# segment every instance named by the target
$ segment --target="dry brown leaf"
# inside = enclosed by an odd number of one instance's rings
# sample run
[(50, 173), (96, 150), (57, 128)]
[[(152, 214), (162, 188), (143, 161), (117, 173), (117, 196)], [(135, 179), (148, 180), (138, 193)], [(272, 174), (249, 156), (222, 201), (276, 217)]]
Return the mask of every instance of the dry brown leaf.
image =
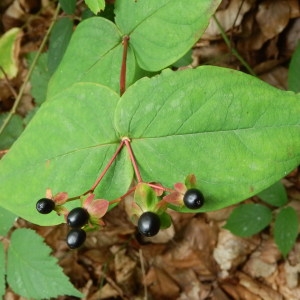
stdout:
[(252, 293), (247, 289), (239, 284), (235, 284), (223, 283), (225, 284), (221, 284), (221, 286), (224, 290), (228, 294), (235, 300), (265, 300), (260, 297)]
[[(243, 18), (244, 14), (250, 10), (252, 5), (253, 0), (247, 0), (242, 2), (239, 0), (231, 0), (227, 6), (225, 10), (219, 10), (214, 14), (225, 32), (232, 28), (234, 26), (236, 27), (240, 25)], [(211, 19), (208, 27), (202, 37), (204, 39), (214, 39), (221, 33), (215, 21)]]
[(258, 7), (258, 12), (256, 16), (256, 19), (262, 32), (264, 36), (270, 39), (281, 33), (288, 23), (290, 18), (290, 7), (287, 2), (288, 1), (282, 0), (264, 0)]
[(155, 298), (156, 299), (175, 299), (179, 296), (179, 292), (180, 290), (178, 286), (171, 277), (167, 275), (164, 271), (160, 269), (155, 267), (151, 267), (145, 277), (145, 281), (144, 283), (149, 289)]
[(264, 300), (283, 300), (283, 297), (276, 291), (266, 285), (254, 280), (254, 279), (247, 275), (241, 272), (237, 272), (237, 276), (239, 280), (239, 284), (247, 289), (252, 293), (260, 297)]
[(247, 256), (257, 247), (259, 243), (259, 237), (247, 238), (241, 238), (234, 235), (226, 229), (221, 229), (219, 233), (218, 242), (216, 247), (213, 252), (213, 256), (220, 268), (222, 272), (222, 277), (227, 277), (230, 270), (236, 267), (246, 260)]

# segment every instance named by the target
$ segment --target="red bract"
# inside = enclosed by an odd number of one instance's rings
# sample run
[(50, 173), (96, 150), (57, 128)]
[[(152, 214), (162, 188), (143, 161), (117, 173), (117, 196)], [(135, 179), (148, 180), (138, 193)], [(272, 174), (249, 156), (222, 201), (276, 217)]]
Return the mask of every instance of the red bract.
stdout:
[(89, 214), (90, 215), (90, 219), (94, 226), (95, 225), (104, 225), (104, 223), (101, 219), (106, 213), (108, 209), (109, 205), (109, 201), (108, 201), (104, 199), (95, 199), (94, 200), (95, 196), (94, 194), (89, 194), (85, 200), (83, 202), (83, 208), (85, 208)]

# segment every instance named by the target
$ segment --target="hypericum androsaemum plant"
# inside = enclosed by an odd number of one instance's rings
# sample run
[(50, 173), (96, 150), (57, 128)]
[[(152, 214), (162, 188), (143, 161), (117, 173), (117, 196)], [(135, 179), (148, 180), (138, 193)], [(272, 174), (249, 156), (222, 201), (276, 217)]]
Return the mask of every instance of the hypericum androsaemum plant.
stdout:
[[(204, 212), (219, 209), (239, 202), (263, 190), (292, 170), (300, 161), (300, 95), (278, 90), (251, 76), (232, 70), (210, 66), (175, 72), (168, 69), (151, 78), (144, 76), (150, 72), (160, 72), (182, 57), (199, 38), (206, 28), (209, 19), (219, 5), (220, 0), (191, 0), (188, 5), (182, 0), (147, 1), (117, 0), (115, 4), (115, 23), (101, 17), (90, 18), (80, 23), (73, 35), (64, 57), (49, 83), (46, 102), (42, 106), (23, 134), (0, 163), (0, 202), (3, 207), (32, 222), (41, 225), (53, 225), (68, 220), (69, 212), (76, 207), (84, 207), (89, 214), (85, 224), (72, 229), (67, 241), (71, 248), (81, 245), (85, 237), (83, 232), (103, 226), (102, 216), (130, 193), (134, 193), (132, 219), (138, 226), (140, 232), (148, 236), (157, 233), (157, 228), (167, 228), (171, 223), (165, 209), (170, 208), (180, 212)], [(56, 202), (53, 209), (59, 214), (39, 214), (34, 208), (37, 200), (43, 198), (48, 190), (57, 195), (68, 195), (63, 202), (57, 203), (55, 196), (46, 198)], [(195, 188), (192, 199), (186, 196), (187, 191)], [(133, 179), (137, 184), (128, 191)], [(186, 178), (185, 184), (179, 182)]]

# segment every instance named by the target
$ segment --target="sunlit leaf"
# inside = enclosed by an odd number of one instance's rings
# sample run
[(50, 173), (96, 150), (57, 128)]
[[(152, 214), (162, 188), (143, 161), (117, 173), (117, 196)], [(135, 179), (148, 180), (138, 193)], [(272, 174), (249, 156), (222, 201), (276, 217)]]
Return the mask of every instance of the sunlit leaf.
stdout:
[(121, 136), (128, 136), (132, 141), (132, 147), (143, 178), (147, 181), (156, 181), (171, 188), (175, 182), (180, 182), (190, 174), (196, 174), (197, 186), (202, 192), (206, 200), (200, 211), (213, 210), (236, 203), (258, 193), (283, 177), (300, 163), (300, 96), (294, 93), (278, 90), (255, 78), (232, 70), (207, 66), (193, 70), (187, 70), (176, 72), (167, 71), (156, 77), (142, 79), (127, 90), (118, 104), (115, 116), (116, 127)]
[[(2, 70), (0, 70), (0, 79), (5, 78), (5, 75), (10, 78), (16, 77), (18, 70), (18, 58), (20, 46), (21, 36), (21, 32), (22, 32), (20, 28), (12, 28), (0, 37), (0, 66)], [(6, 72), (4, 76), (3, 71)]]
[(99, 13), (100, 11), (104, 9), (105, 5), (105, 1), (103, 0), (85, 0), (86, 5), (88, 6), (91, 11), (95, 14)]

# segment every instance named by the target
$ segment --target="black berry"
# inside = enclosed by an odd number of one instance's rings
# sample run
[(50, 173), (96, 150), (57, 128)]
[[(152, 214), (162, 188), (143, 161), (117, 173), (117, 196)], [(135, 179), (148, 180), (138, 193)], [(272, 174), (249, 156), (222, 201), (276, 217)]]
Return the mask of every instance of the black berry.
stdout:
[(43, 199), (38, 200), (36, 204), (36, 208), (39, 213), (44, 214), (48, 214), (52, 211), (54, 210), (55, 206), (55, 202), (51, 199), (45, 198), (41, 198)]
[(138, 229), (141, 234), (145, 236), (150, 237), (155, 235), (159, 232), (160, 226), (160, 220), (159, 216), (155, 213), (148, 211), (150, 212), (144, 212), (140, 217), (138, 221)]
[(87, 224), (89, 217), (87, 210), (81, 207), (77, 207), (77, 208), (72, 209), (69, 213), (67, 217), (67, 223), (70, 227), (75, 228), (79, 228)]
[(67, 236), (66, 242), (69, 247), (69, 248), (74, 249), (79, 247), (85, 242), (86, 238), (86, 233), (83, 229), (77, 228), (73, 228), (75, 229), (71, 229)]
[(204, 203), (204, 197), (200, 190), (193, 188), (192, 188), (188, 190), (187, 191), (184, 196), (183, 199), (185, 206), (190, 209), (197, 209), (201, 207)]

